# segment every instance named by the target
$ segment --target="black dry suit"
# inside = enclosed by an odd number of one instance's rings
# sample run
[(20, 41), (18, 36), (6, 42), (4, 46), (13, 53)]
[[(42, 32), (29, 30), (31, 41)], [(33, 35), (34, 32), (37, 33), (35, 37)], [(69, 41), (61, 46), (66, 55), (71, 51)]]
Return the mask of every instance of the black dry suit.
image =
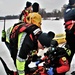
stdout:
[(40, 62), (45, 61), (44, 66), (46, 69), (50, 69), (48, 68), (53, 67), (53, 70), (54, 74), (52, 75), (65, 75), (65, 74), (69, 69), (70, 68), (69, 65), (68, 58), (69, 58), (71, 53), (69, 49), (60, 47), (52, 46), (51, 46), (48, 51), (44, 54), (45, 57), (41, 59), (43, 60), (40, 60)]

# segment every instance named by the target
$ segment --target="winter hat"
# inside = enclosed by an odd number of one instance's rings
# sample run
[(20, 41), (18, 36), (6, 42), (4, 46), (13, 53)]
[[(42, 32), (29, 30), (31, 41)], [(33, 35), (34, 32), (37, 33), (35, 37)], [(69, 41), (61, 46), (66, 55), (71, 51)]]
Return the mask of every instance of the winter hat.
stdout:
[(30, 7), (31, 5), (32, 7), (32, 3), (28, 1), (26, 3), (26, 8)]
[(73, 5), (75, 2), (75, 0), (69, 0), (69, 5)]
[(38, 38), (38, 39), (42, 45), (42, 46), (49, 47), (51, 43), (51, 40), (54, 38), (55, 34), (54, 33), (50, 31), (51, 32), (46, 33), (42, 33)]
[(33, 10), (33, 12), (38, 12), (39, 10), (39, 5), (36, 1), (32, 6)]

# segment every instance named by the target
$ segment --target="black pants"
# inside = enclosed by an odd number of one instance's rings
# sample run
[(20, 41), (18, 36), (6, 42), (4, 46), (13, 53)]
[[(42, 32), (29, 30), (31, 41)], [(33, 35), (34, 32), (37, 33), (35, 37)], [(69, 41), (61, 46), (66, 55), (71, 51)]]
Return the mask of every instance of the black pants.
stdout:
[(75, 36), (73, 32), (66, 31), (66, 39), (68, 45), (69, 45), (71, 52), (71, 56), (67, 59), (69, 59), (69, 63), (71, 63), (73, 56), (75, 52)]
[[(8, 43), (6, 41), (5, 43), (6, 45), (9, 50), (10, 53), (16, 67), (16, 61), (17, 49), (16, 49)], [(27, 62), (26, 60), (25, 69), (26, 67), (25, 73), (28, 74), (30, 69), (28, 66), (28, 63), (29, 65), (31, 61), (29, 59)], [(12, 74), (11, 73), (11, 75), (12, 75)]]

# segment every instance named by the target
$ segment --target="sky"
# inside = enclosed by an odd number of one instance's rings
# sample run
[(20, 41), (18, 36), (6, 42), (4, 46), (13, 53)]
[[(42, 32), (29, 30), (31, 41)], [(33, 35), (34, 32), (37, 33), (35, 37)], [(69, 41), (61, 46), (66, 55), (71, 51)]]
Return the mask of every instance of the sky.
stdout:
[(21, 12), (25, 7), (27, 1), (33, 2), (31, 3), (38, 2), (40, 4), (40, 8), (45, 8), (46, 12), (49, 12), (55, 9), (59, 9), (59, 11), (64, 4), (68, 4), (68, 0), (0, 0), (0, 16), (13, 15), (17, 15), (21, 13)]

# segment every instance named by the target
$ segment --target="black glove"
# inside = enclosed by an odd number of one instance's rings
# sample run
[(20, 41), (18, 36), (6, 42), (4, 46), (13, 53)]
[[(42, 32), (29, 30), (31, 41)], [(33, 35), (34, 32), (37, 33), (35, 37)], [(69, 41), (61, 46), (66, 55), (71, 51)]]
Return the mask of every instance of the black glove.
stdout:
[(2, 40), (1, 38), (2, 42), (4, 42), (6, 41), (6, 34), (5, 30), (2, 30)]

